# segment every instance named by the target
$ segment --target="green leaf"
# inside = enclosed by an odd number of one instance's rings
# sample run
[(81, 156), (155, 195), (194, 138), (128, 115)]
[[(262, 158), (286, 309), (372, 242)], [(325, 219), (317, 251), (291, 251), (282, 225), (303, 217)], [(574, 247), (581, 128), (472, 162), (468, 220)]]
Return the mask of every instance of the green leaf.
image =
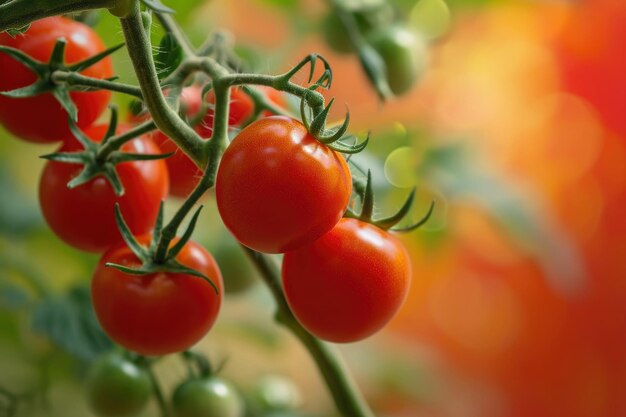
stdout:
[(113, 344), (102, 330), (94, 313), (88, 288), (84, 287), (74, 287), (67, 294), (46, 298), (35, 309), (32, 320), (32, 326), (35, 331), (49, 338), (51, 342), (71, 355), (86, 361), (91, 361), (101, 354), (111, 349)]
[(16, 184), (14, 180), (10, 175), (4, 162), (0, 162), (0, 235), (4, 235), (19, 236), (42, 226), (43, 222), (36, 202), (28, 198), (20, 189), (16, 188)]
[(177, 41), (173, 34), (168, 32), (163, 37), (160, 42), (157, 52), (154, 58), (158, 76), (160, 80), (162, 80), (171, 74), (181, 63), (184, 57), (183, 49)]
[(30, 27), (30, 23), (26, 25), (19, 28), (10, 28), (6, 30), (6, 33), (13, 38), (14, 38), (25, 33)]

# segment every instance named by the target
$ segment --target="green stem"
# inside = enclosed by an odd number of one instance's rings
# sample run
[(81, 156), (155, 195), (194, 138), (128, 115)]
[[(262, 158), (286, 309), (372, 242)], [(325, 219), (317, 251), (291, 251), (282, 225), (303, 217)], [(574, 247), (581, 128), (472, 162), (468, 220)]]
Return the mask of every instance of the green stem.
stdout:
[(96, 9), (107, 9), (115, 7), (121, 0), (19, 0), (12, 0), (7, 3), (0, 5), (0, 32), (12, 28), (20, 28), (36, 20), (47, 17)]
[(280, 273), (278, 265), (267, 256), (242, 246), (261, 274), (264, 281), (271, 291), (277, 305), (277, 321), (287, 327), (304, 345), (315, 361), (325, 381), (339, 411), (346, 417), (374, 417), (373, 413), (365, 401), (357, 386), (350, 376), (347, 368), (336, 349), (313, 336), (301, 326), (295, 318), (285, 298), (280, 281)]
[(133, 96), (140, 99), (143, 99), (142, 91), (139, 87), (112, 81), (85, 76), (75, 72), (55, 71), (52, 75), (52, 81), (56, 84), (64, 83), (73, 87), (85, 87), (93, 89), (98, 89), (118, 92)]
[(168, 405), (162, 390), (159, 383), (158, 379), (155, 374), (151, 364), (147, 362), (146, 366), (146, 370), (149, 376), (152, 383), (154, 393), (161, 413), (161, 417), (169, 417), (169, 410)]
[(149, 39), (144, 29), (138, 6), (128, 17), (120, 19), (127, 46), (132, 63), (144, 96), (144, 100), (158, 128), (172, 140), (201, 168), (207, 165), (207, 156), (203, 149), (203, 141), (196, 132), (181, 119), (176, 111), (169, 107), (162, 91), (156, 71)]
[(316, 113), (320, 111), (324, 108), (324, 97), (318, 92), (291, 82), (283, 83), (284, 75), (275, 76), (258, 74), (230, 74), (222, 80), (230, 86), (241, 85), (263, 85), (278, 89), (306, 100), (309, 105)]
[(125, 143), (135, 138), (150, 132), (156, 129), (156, 125), (152, 119), (143, 123), (119, 135), (111, 137), (98, 151), (98, 159), (105, 160), (108, 155), (117, 150)]

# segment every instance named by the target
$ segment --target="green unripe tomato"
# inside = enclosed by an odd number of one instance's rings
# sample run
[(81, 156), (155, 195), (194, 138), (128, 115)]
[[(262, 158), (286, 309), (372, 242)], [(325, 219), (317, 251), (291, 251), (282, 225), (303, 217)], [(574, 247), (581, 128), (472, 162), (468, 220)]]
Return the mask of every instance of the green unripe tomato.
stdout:
[(244, 292), (252, 287), (260, 281), (258, 274), (250, 261), (238, 243), (229, 235), (220, 241), (219, 245), (216, 245), (212, 252), (220, 268), (223, 277), (225, 293), (229, 295), (239, 294)]
[(104, 417), (119, 417), (136, 415), (145, 407), (152, 394), (152, 386), (150, 378), (146, 370), (116, 353), (111, 353), (103, 356), (96, 361), (89, 372), (87, 387), (88, 400), (91, 408), (96, 415)]
[(270, 412), (287, 411), (292, 410), (298, 407), (301, 401), (301, 396), (298, 387), (289, 379), (285, 377), (277, 375), (266, 375), (259, 380), (255, 385), (250, 395), (250, 399), (254, 407), (262, 412)]
[(244, 405), (242, 400), (236, 390), (229, 382), (217, 377), (209, 377), (205, 378), (188, 380), (178, 386), (173, 395), (172, 404), (175, 417), (243, 417), (244, 413)]
[(374, 31), (369, 34), (367, 40), (374, 49), (378, 52), (385, 62), (387, 78), (390, 89), (396, 95), (400, 95), (410, 90), (413, 86), (418, 78), (425, 70), (427, 58), (427, 48), (424, 40), (403, 26), (396, 25), (392, 26), (380, 28)]

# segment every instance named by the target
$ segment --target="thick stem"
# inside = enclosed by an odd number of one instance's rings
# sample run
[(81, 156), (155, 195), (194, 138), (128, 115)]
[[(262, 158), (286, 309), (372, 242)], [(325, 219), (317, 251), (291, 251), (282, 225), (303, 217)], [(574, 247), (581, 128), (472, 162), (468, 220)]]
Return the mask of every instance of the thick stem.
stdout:
[(134, 138), (150, 132), (156, 129), (156, 125), (152, 119), (139, 125), (121, 134), (111, 137), (98, 151), (98, 158), (103, 160), (114, 151), (120, 149), (121, 146)]
[(51, 16), (102, 8), (109, 9), (117, 6), (120, 0), (19, 0), (13, 0), (0, 6), (0, 32), (9, 29), (22, 27), (36, 20)]
[(126, 18), (120, 19), (127, 46), (132, 63), (144, 96), (144, 100), (158, 128), (172, 140), (201, 168), (206, 166), (207, 156), (203, 149), (204, 142), (194, 130), (184, 122), (174, 110), (169, 107), (163, 94), (156, 71), (149, 39), (144, 29), (139, 9), (137, 6), (134, 11)]
[(314, 337), (299, 324), (286, 301), (280, 282), (280, 272), (277, 264), (267, 256), (242, 246), (261, 274), (264, 281), (271, 291), (277, 305), (277, 320), (291, 331), (304, 345), (315, 361), (325, 381), (339, 411), (346, 417), (375, 417), (370, 409), (350, 375), (348, 370), (337, 351), (331, 346)]

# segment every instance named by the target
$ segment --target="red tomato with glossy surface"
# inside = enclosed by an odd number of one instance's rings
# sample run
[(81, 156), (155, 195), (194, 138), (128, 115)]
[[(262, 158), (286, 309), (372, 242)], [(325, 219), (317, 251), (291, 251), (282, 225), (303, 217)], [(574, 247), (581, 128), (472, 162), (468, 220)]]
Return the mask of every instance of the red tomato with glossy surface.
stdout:
[(342, 343), (358, 341), (371, 335), (383, 328), (401, 307), (408, 293), (411, 280), (411, 267), (409, 255), (401, 242), (391, 234), (370, 224), (354, 219), (342, 219), (333, 229), (314, 242), (301, 247), (284, 255), (282, 269), (283, 284), (286, 298), (296, 318), (311, 334), (328, 341)]
[[(79, 174), (84, 166), (80, 164), (72, 164), (50, 161), (45, 166), (39, 183), (39, 201), (44, 218), (56, 235), (69, 245), (81, 250), (91, 252), (102, 252), (123, 239), (116, 224), (114, 212), (115, 203), (119, 203), (122, 215), (133, 233), (142, 234), (149, 232), (152, 228), (156, 219), (161, 201), (167, 197), (169, 183), (166, 165), (162, 159), (154, 161), (135, 161), (118, 164), (116, 169), (125, 191), (122, 196), (116, 196), (111, 185), (103, 176), (99, 176), (80, 186), (69, 189), (66, 184)], [(128, 142), (122, 147), (122, 151), (133, 153), (152, 154), (160, 154), (160, 150), (149, 138), (141, 137)], [(93, 140), (101, 141), (108, 127), (104, 125), (94, 125), (83, 132)], [(60, 152), (82, 151), (82, 146), (74, 139), (67, 142), (60, 148)]]
[[(0, 44), (18, 49), (39, 61), (48, 61), (58, 38), (64, 38), (67, 42), (64, 59), (66, 64), (76, 63), (99, 53), (106, 49), (99, 37), (91, 28), (81, 23), (61, 17), (50, 17), (33, 22), (27, 32), (14, 38), (5, 33), (0, 34)], [(18, 99), (0, 96), (0, 123), (14, 135), (30, 142), (45, 143), (64, 140), (71, 135), (68, 125), (68, 114), (54, 98), (51, 94), (47, 93), (31, 97)], [(105, 90), (87, 92), (71, 92), (70, 96), (78, 110), (78, 127), (85, 128), (89, 126), (104, 112), (112, 93)], [(36, 79), (35, 74), (25, 66), (4, 53), (0, 52), (0, 91), (7, 91), (31, 85)], [(108, 78), (113, 76), (112, 60), (108, 57), (81, 72), (84, 75), (96, 78)]]
[(239, 242), (257, 251), (269, 253), (279, 253), (288, 251), (313, 241), (331, 229), (341, 218), (349, 202), (352, 186), (350, 173), (345, 158), (310, 136), (303, 124), (291, 118), (279, 116), (272, 116), (252, 123), (237, 135), (225, 152), (221, 161), (216, 180), (216, 198), (219, 211), (224, 223)]
[[(153, 136), (154, 140), (164, 153), (175, 153), (170, 157), (166, 161), (170, 177), (170, 194), (184, 198), (191, 193), (200, 180), (203, 171), (162, 132), (158, 131)], [(240, 89), (232, 89), (229, 113), (229, 125), (235, 126), (246, 120), (252, 113), (254, 105), (251, 99)], [(197, 84), (183, 89), (181, 96), (181, 105), (187, 117), (192, 117), (200, 110), (202, 101), (201, 96), (202, 90)], [(201, 122), (194, 128), (202, 138), (210, 138), (212, 134), (213, 111), (209, 110)], [(208, 99), (212, 104), (214, 97), (210, 92)]]
[[(216, 320), (222, 301), (223, 287), (221, 273), (212, 255), (201, 246), (189, 241), (176, 258), (178, 262), (205, 275), (216, 285), (218, 292), (203, 278), (185, 274), (162, 272), (145, 275), (128, 274), (111, 267), (106, 267), (105, 263), (110, 262), (131, 267), (140, 266), (140, 261), (125, 243), (112, 248), (103, 255), (94, 273), (91, 289), (94, 308), (98, 319), (104, 330), (111, 339), (125, 348), (143, 355), (163, 355), (181, 351), (189, 348), (200, 340), (210, 329)], [(150, 236), (139, 237), (140, 243), (149, 244)]]

